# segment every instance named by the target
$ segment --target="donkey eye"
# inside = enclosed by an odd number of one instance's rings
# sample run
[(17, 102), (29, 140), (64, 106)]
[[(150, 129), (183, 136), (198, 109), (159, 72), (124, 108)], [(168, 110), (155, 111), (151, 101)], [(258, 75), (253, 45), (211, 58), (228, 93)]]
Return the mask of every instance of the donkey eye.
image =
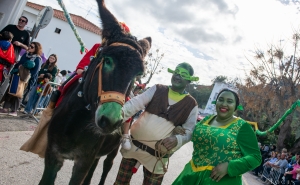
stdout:
[(106, 57), (105, 62), (106, 64), (110, 64), (111, 63), (109, 59), (107, 58)]
[(104, 64), (111, 65), (112, 65), (113, 61), (114, 60), (110, 57), (105, 57), (104, 62), (106, 63)]

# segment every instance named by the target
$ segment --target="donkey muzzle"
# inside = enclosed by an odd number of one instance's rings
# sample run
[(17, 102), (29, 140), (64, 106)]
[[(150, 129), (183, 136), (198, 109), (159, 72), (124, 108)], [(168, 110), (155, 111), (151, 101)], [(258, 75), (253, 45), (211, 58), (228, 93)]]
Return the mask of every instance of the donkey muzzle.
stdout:
[(123, 119), (122, 114), (122, 107), (119, 103), (113, 102), (112, 102), (103, 103), (103, 104), (97, 108), (95, 116), (96, 125), (100, 128), (106, 133), (110, 133), (114, 131), (120, 124), (118, 123), (122, 122)]

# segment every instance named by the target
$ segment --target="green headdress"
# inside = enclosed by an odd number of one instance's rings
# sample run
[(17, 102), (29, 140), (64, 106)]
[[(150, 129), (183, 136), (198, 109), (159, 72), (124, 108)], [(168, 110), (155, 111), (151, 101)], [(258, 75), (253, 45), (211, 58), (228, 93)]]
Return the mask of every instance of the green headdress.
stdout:
[[(192, 76), (193, 74), (193, 69), (191, 65), (187, 63), (183, 62), (185, 63), (182, 63), (178, 65), (177, 66), (175, 70), (173, 70), (169, 68), (168, 67), (168, 72), (174, 74), (179, 74), (181, 77), (182, 78), (186, 80), (193, 81), (198, 81), (199, 79), (199, 77)], [(189, 68), (189, 70), (187, 69), (185, 68)]]

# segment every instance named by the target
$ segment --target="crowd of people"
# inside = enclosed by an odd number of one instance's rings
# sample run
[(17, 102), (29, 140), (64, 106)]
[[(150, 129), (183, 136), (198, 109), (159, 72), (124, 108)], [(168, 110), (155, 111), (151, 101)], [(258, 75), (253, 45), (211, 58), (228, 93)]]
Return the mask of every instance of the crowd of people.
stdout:
[(281, 185), (283, 184), (286, 185), (300, 185), (300, 153), (296, 153), (288, 152), (287, 149), (283, 148), (280, 152), (276, 152), (276, 146), (274, 145), (264, 145), (259, 147), (262, 155), (262, 162), (253, 172), (256, 176), (260, 176), (262, 181), (266, 182), (267, 183), (275, 183), (275, 182)]
[[(29, 33), (24, 29), (28, 21), (27, 17), (21, 16), (18, 21), (18, 25), (8, 25), (0, 31), (0, 86), (4, 80), (4, 76), (9, 73), (11, 74), (10, 85), (5, 94), (0, 100), (0, 104), (2, 104), (2, 108), (0, 110), (0, 114), (5, 114), (12, 116), (18, 116), (17, 111), (21, 108), (21, 104), (25, 107), (24, 114), (29, 114), (36, 107), (37, 102), (39, 108), (45, 107), (47, 104), (49, 99), (49, 95), (52, 91), (53, 85), (47, 85), (47, 82), (53, 82), (57, 84), (62, 84), (66, 79), (68, 72), (65, 70), (59, 71), (57, 64), (57, 55), (52, 53), (44, 63), (41, 57), (43, 52), (42, 45), (38, 42), (30, 42), (30, 38)], [(26, 52), (22, 56), (18, 56), (23, 48)]]

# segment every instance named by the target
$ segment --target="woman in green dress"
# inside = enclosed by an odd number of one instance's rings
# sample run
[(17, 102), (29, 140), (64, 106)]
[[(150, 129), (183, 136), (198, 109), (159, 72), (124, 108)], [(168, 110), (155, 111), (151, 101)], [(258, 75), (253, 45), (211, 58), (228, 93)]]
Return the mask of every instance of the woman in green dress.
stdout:
[(251, 126), (243, 119), (234, 116), (234, 112), (236, 111), (239, 104), (239, 100), (238, 96), (235, 92), (228, 89), (224, 89), (218, 94), (216, 102), (216, 109), (217, 115), (209, 115), (196, 125), (193, 133), (192, 140), (194, 149), (191, 161), (187, 163), (184, 169), (173, 183), (173, 185), (232, 185), (242, 185), (242, 174), (251, 170), (252, 170), (261, 164), (261, 156), (256, 136)]

